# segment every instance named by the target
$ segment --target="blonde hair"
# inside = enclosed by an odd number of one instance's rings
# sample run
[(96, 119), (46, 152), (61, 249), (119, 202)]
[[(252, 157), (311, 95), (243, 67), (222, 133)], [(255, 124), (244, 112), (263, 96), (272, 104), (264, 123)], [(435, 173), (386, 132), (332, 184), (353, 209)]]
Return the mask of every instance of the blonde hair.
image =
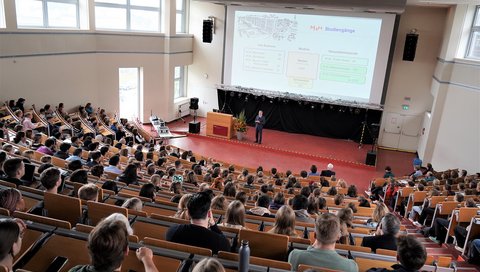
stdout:
[(184, 194), (180, 199), (177, 207), (177, 211), (173, 217), (176, 218), (188, 220), (190, 220), (190, 218), (188, 212), (187, 205), (190, 199), (192, 198), (193, 194)]
[(275, 218), (275, 222), (273, 228), (268, 232), (271, 233), (286, 235), (294, 237), (297, 237), (298, 235), (295, 230), (295, 214), (293, 210), (290, 206), (286, 205), (283, 205), (277, 212)]
[(31, 160), (32, 159), (34, 158), (34, 151), (32, 150), (25, 150), (22, 154), (22, 156), (27, 158)]
[(150, 178), (150, 182), (157, 186), (158, 186), (158, 184), (161, 180), (162, 177), (161, 176), (157, 174), (153, 174)]
[(376, 206), (373, 213), (372, 217), (372, 221), (375, 222), (380, 223), (381, 220), (389, 211), (387, 207), (384, 203), (379, 201)]
[(211, 209), (214, 210), (226, 210), (228, 205), (228, 201), (226, 199), (223, 195), (218, 195), (220, 196), (215, 196), (212, 200), (211, 205)]
[(192, 272), (225, 272), (225, 270), (223, 266), (217, 259), (213, 258), (206, 258), (202, 260), (194, 267)]
[(137, 197), (133, 197), (128, 199), (123, 203), (122, 207), (129, 209), (131, 209), (137, 211), (142, 211), (143, 205), (142, 201), (138, 198)]
[(339, 179), (337, 183), (337, 187), (343, 188), (347, 188), (347, 184), (345, 180), (343, 179)]
[(82, 186), (81, 186), (79, 190), (78, 191), (78, 195), (80, 199), (88, 201), (97, 201), (98, 194), (99, 188), (94, 184), (86, 184)]
[(234, 225), (238, 225), (245, 226), (245, 210), (244, 206), (241, 201), (236, 200), (234, 201), (233, 201), (229, 204), (226, 212), (225, 221), (226, 224)]

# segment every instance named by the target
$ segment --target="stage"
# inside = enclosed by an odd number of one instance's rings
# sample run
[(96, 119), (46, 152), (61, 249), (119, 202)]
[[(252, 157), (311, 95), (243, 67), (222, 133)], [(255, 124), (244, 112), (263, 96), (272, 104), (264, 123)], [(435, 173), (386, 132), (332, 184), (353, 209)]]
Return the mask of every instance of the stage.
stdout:
[[(345, 179), (348, 184), (356, 184), (362, 191), (366, 189), (371, 179), (376, 177), (383, 176), (384, 168), (388, 165), (392, 167), (394, 173), (399, 176), (412, 172), (412, 161), (415, 155), (410, 153), (382, 150), (378, 150), (377, 163), (376, 167), (365, 165), (365, 159), (367, 152), (371, 150), (371, 145), (364, 145), (360, 149), (358, 143), (352, 141), (336, 139), (264, 129), (262, 145), (255, 144), (255, 129), (250, 127), (243, 140), (239, 141), (234, 138), (228, 140), (206, 136), (206, 119), (198, 116), (196, 120), (201, 122), (201, 130), (199, 134), (188, 134), (188, 123), (194, 119), (189, 115), (184, 122), (179, 120), (166, 124), (172, 133), (186, 134), (187, 137), (171, 139), (169, 144), (210, 157), (225, 161), (231, 161), (236, 164), (255, 168), (260, 165), (267, 169), (275, 167), (281, 172), (288, 170), (298, 173), (302, 170), (308, 171), (312, 164), (316, 164), (319, 170), (326, 169), (327, 163), (332, 163), (338, 178)], [(150, 131), (149, 126), (146, 131)]]

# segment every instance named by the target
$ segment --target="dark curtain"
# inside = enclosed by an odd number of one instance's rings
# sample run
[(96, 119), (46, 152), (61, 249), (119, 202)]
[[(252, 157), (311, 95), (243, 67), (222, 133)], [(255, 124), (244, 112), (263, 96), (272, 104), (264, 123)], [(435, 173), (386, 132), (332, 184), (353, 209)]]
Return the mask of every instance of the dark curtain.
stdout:
[(245, 110), (248, 124), (254, 126), (254, 120), (259, 110), (263, 110), (266, 120), (265, 128), (295, 133), (306, 134), (330, 138), (345, 139), (353, 140), (359, 142), (363, 128), (363, 122), (366, 121), (363, 143), (368, 144), (374, 143), (372, 137), (378, 138), (378, 126), (372, 125), (380, 123), (382, 111), (377, 110), (354, 108), (328, 104), (297, 101), (280, 98), (270, 98), (263, 96), (256, 96), (243, 93), (218, 89), (218, 103), (220, 112), (233, 114), (235, 117), (243, 110)]

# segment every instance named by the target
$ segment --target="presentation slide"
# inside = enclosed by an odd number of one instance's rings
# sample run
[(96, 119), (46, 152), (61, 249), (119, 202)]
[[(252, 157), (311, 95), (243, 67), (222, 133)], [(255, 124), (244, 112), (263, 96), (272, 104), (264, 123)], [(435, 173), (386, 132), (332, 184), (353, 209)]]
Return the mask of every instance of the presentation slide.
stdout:
[(298, 14), (283, 12), (234, 10), (229, 12), (229, 28), (227, 40), (225, 84), (273, 91), (286, 92), (303, 95), (323, 97), (330, 99), (339, 99), (364, 103), (375, 103), (380, 104), (394, 18), (389, 21), (389, 32), (383, 34), (387, 37), (380, 51), (383, 24), (385, 28), (385, 18), (308, 14)]

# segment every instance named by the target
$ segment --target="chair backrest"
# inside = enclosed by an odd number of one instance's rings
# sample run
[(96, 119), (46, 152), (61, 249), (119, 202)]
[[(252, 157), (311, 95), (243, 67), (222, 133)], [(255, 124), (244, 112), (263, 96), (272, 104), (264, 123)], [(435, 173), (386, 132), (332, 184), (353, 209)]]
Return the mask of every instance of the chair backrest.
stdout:
[(367, 247), (358, 246), (354, 245), (350, 245), (342, 244), (337, 243), (335, 246), (336, 249), (348, 250), (353, 251), (369, 253), (371, 253), (371, 248)]
[(52, 163), (53, 165), (61, 168), (65, 168), (66, 166), (66, 161), (63, 159), (53, 156), (51, 157)]
[(360, 272), (361, 271), (366, 271), (370, 269), (371, 268), (390, 268), (395, 262), (384, 261), (371, 259), (357, 257), (355, 260), (358, 266)]
[(31, 221), (39, 223), (57, 227), (67, 229), (71, 229), (71, 223), (67, 221), (51, 218), (32, 214), (23, 212), (15, 211), (13, 215), (13, 217), (21, 219), (27, 221)]
[(308, 270), (311, 269), (315, 271), (330, 272), (334, 272), (339, 271), (341, 270), (334, 270), (321, 267), (316, 266), (312, 266), (303, 264), (300, 264), (297, 269), (296, 271), (299, 272), (303, 272)]
[(71, 226), (73, 226), (81, 220), (82, 216), (82, 208), (80, 199), (62, 195), (48, 193), (44, 192), (44, 206), (47, 211), (48, 217), (49, 217), (70, 222)]
[[(291, 270), (291, 264), (287, 262), (280, 261), (262, 258), (258, 257), (250, 256), (250, 264), (269, 267), (269, 268), (273, 268), (287, 270)], [(238, 261), (239, 259), (239, 255), (238, 253), (234, 253), (222, 251), (218, 251), (218, 258), (223, 259), (234, 261)]]
[(140, 240), (144, 240), (145, 237), (152, 237), (156, 239), (165, 240), (165, 236), (167, 231), (169, 227), (152, 223), (145, 222), (139, 221), (135, 221), (132, 225), (135, 234), (138, 236)]
[[(81, 224), (77, 224), (75, 227), (76, 231), (84, 233), (90, 233), (94, 228), (95, 227), (87, 225)], [(128, 239), (129, 239), (130, 242), (137, 243), (139, 242), (139, 240), (138, 236), (134, 235), (129, 235)]]
[(428, 191), (415, 191), (413, 194), (413, 204), (422, 203), (427, 196)]
[(458, 219), (458, 223), (470, 223), (471, 219), (476, 216), (479, 209), (475, 207), (469, 208), (471, 207), (463, 207), (459, 209)]
[(288, 236), (261, 232), (257, 231), (248, 230), (240, 229), (239, 241), (246, 240), (244, 241), (249, 241), (249, 246), (251, 251), (251, 255), (253, 256), (283, 261), (286, 260), (288, 247)]
[(102, 219), (114, 213), (119, 213), (124, 215), (128, 218), (128, 210), (125, 208), (112, 205), (109, 204), (90, 201), (87, 202), (88, 212), (88, 217), (90, 221), (90, 224), (95, 225), (99, 223)]
[(445, 201), (438, 204), (441, 205), (438, 210), (438, 214), (441, 215), (450, 215), (453, 210), (458, 207), (459, 203), (460, 202), (452, 201)]
[(155, 246), (156, 247), (163, 248), (195, 254), (196, 254), (204, 256), (212, 256), (212, 250), (204, 248), (193, 246), (187, 245), (171, 242), (164, 240), (154, 239), (156, 238), (153, 238), (147, 237), (143, 239), (145, 245)]
[(6, 216), (10, 216), (10, 214), (9, 210), (4, 208), (0, 208), (0, 215)]
[[(154, 255), (152, 259), (156, 267), (159, 268), (159, 271), (178, 271), (182, 261), (176, 259), (155, 255)], [(128, 255), (124, 259), (122, 263), (122, 271), (145, 271), (144, 266), (142, 262), (138, 260), (135, 250), (130, 249)]]
[(397, 256), (397, 252), (394, 250), (381, 249), (377, 249), (376, 252), (376, 254), (380, 255), (393, 256)]

